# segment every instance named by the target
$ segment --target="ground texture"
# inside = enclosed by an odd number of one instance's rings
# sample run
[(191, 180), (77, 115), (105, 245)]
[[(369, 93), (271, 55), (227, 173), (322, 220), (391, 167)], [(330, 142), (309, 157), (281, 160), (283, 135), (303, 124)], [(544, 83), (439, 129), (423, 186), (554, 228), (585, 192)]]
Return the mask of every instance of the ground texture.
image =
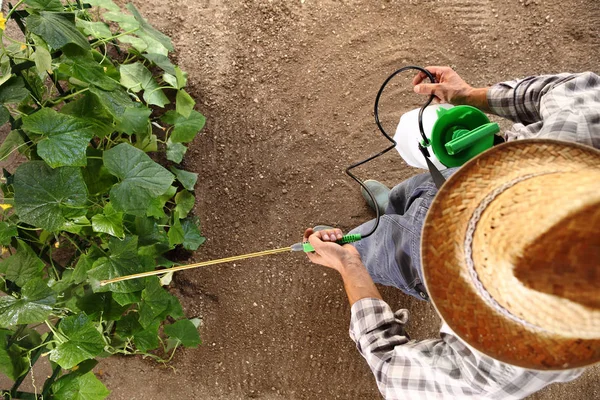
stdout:
[[(357, 185), (344, 175), (344, 167), (385, 147), (373, 121), (372, 106), (378, 88), (389, 73), (404, 65), (451, 65), (472, 85), (489, 85), (498, 81), (535, 74), (590, 70), (600, 72), (600, 3), (596, 0), (284, 0), (257, 1), (189, 0), (133, 0), (151, 22), (174, 39), (177, 61), (190, 74), (191, 92), (198, 101), (197, 109), (209, 117), (205, 131), (192, 145), (185, 161), (186, 168), (200, 174), (195, 212), (200, 215), (208, 242), (188, 260), (199, 261), (291, 245), (300, 240), (303, 229), (324, 222), (347, 230), (373, 217), (361, 199)], [(308, 263), (301, 254), (286, 254), (180, 273), (175, 277), (172, 292), (180, 296), (188, 316), (202, 316), (202, 347), (178, 352), (170, 369), (139, 358), (114, 357), (101, 363), (97, 373), (113, 392), (109, 399), (135, 400), (184, 399), (380, 399), (373, 376), (347, 335), (350, 311), (339, 277), (331, 271)], [(409, 308), (412, 318), (409, 330), (414, 339), (435, 337), (439, 323), (430, 305), (387, 288), (382, 292), (393, 308)], [(600, 367), (595, 367), (574, 383), (553, 386), (531, 397), (535, 399), (600, 399)], [(422, 99), (411, 93), (408, 76), (400, 78), (385, 96), (382, 111), (385, 126), (393, 131), (401, 114), (420, 105)], [(392, 185), (420, 171), (407, 167), (397, 153), (391, 153), (359, 170), (361, 177), (378, 179)]]

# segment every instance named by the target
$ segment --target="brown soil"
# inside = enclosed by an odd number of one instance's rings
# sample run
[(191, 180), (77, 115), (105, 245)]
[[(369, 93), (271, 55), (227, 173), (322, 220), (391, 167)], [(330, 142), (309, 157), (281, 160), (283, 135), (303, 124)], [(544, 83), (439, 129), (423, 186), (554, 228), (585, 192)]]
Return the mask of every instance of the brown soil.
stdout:
[[(596, 0), (281, 0), (259, 1), (187, 0), (133, 1), (151, 22), (174, 39), (177, 61), (189, 74), (192, 95), (198, 100), (197, 109), (209, 117), (205, 132), (191, 144), (184, 166), (200, 174), (195, 212), (200, 216), (208, 241), (190, 260), (199, 261), (286, 246), (300, 240), (303, 229), (323, 222), (348, 230), (372, 217), (355, 184), (343, 173), (346, 166), (386, 146), (373, 123), (372, 105), (379, 86), (393, 70), (405, 65), (451, 65), (472, 85), (488, 85), (502, 80), (534, 74), (597, 69), (600, 61), (600, 3)], [(112, 392), (111, 399), (380, 399), (374, 378), (348, 336), (349, 308), (339, 277), (331, 271), (308, 263), (302, 254), (286, 254), (180, 273), (174, 280), (175, 293), (179, 295), (189, 316), (202, 316), (202, 347), (178, 352), (170, 369), (140, 358), (113, 357), (101, 363), (97, 373)], [(414, 339), (435, 338), (439, 323), (430, 305), (387, 288), (382, 293), (392, 306), (408, 308), (412, 313), (410, 332)], [(599, 399), (600, 367), (595, 367), (574, 383), (553, 386), (531, 397), (537, 399)], [(407, 75), (386, 95), (382, 109), (386, 126), (393, 131), (401, 114), (420, 105), (422, 99), (412, 94)], [(364, 166), (359, 175), (392, 185), (418, 172), (406, 166), (396, 152)]]

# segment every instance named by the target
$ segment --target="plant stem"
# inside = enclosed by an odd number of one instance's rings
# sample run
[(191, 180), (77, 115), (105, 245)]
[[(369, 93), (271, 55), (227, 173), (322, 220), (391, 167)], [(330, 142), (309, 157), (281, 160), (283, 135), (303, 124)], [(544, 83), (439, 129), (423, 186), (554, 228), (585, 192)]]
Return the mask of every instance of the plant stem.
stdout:
[(89, 88), (85, 88), (83, 89), (68, 95), (64, 97), (60, 97), (60, 98), (50, 101), (43, 105), (45, 106), (47, 104), (52, 105), (50, 106), (55, 105), (74, 97), (87, 91), (89, 91)]
[(12, 14), (25, 0), (19, 0), (9, 11), (6, 16), (5, 19), (8, 20)]

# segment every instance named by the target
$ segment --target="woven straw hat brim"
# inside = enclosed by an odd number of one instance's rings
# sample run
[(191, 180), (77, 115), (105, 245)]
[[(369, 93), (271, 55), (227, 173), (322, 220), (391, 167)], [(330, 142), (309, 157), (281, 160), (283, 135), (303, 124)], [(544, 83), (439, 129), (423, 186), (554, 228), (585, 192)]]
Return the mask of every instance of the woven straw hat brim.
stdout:
[[(600, 151), (590, 147), (577, 144), (544, 139), (534, 139), (510, 142), (494, 147), (468, 162), (449, 178), (436, 196), (427, 215), (422, 234), (421, 253), (424, 279), (431, 301), (441, 317), (461, 339), (477, 350), (497, 360), (520, 367), (538, 370), (561, 370), (586, 366), (600, 362), (600, 339), (584, 339), (549, 333), (545, 330), (522, 324), (490, 307), (475, 286), (465, 258), (465, 238), (471, 217), (486, 196), (501, 187), (527, 176), (554, 172), (567, 173), (593, 170), (596, 174), (600, 168)], [(523, 220), (525, 226), (532, 223), (524, 214)]]

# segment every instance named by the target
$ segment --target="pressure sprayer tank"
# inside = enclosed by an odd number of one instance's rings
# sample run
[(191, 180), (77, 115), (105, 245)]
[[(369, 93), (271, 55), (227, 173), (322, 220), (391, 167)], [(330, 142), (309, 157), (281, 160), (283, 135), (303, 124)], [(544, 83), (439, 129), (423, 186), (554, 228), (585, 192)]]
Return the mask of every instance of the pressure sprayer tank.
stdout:
[[(424, 132), (431, 144), (427, 148), (430, 155), (430, 159), (439, 170), (460, 166), (473, 157), (493, 146), (494, 142), (494, 135), (500, 131), (498, 124), (490, 122), (485, 114), (476, 108), (469, 106), (454, 106), (447, 104), (430, 105), (424, 110), (422, 119)], [(394, 137), (397, 144), (396, 149), (407, 164), (417, 168), (428, 169), (425, 159), (419, 148), (419, 143), (424, 143), (419, 129), (418, 120), (419, 108), (402, 115)]]

